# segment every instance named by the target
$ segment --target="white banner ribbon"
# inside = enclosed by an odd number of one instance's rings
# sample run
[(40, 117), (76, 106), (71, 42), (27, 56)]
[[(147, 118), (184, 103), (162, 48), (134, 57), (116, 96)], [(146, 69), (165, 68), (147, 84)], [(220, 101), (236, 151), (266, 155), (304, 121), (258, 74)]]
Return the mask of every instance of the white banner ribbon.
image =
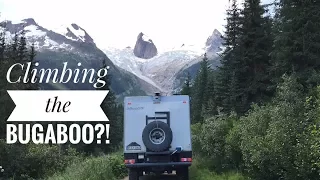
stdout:
[(8, 94), (10, 95), (16, 106), (12, 113), (8, 119), (8, 121), (77, 121), (109, 121), (108, 117), (104, 113), (100, 106), (105, 98), (109, 91), (107, 90), (55, 90), (51, 91), (47, 90), (8, 90)]

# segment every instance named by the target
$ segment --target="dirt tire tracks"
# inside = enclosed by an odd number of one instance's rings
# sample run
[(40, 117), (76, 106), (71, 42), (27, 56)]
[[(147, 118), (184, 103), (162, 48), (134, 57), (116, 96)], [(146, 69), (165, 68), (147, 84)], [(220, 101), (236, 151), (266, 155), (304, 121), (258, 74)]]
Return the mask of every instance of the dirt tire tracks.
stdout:
[[(175, 175), (164, 175), (158, 176), (150, 175), (146, 175), (141, 177), (140, 176), (139, 180), (178, 180), (177, 176)], [(123, 180), (129, 180), (129, 177), (124, 177), (126, 178), (122, 179)]]

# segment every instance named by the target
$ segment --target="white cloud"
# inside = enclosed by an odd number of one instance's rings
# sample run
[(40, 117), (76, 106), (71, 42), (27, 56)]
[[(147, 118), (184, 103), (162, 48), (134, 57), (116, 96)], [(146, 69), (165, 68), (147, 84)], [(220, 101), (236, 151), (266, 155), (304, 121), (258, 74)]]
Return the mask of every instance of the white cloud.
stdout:
[(111, 46), (120, 47), (133, 46), (139, 32), (143, 32), (149, 36), (159, 48), (177, 46), (183, 43), (190, 44), (203, 44), (214, 29), (223, 30), (223, 25), (225, 22), (225, 9), (227, 8), (228, 0), (151, 0), (55, 0), (0, 0), (1, 19), (18, 20), (31, 17), (35, 19), (38, 24), (50, 29), (60, 26), (61, 24), (76, 23), (87, 31), (93, 38), (100, 47)]

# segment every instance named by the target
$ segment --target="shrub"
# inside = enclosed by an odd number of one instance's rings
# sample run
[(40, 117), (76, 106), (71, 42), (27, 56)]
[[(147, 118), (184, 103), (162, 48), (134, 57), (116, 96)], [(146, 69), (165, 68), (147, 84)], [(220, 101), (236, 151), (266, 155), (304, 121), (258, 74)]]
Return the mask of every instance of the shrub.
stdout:
[(77, 161), (83, 157), (73, 149), (69, 148), (64, 151), (60, 150), (59, 146), (51, 145), (40, 145), (30, 144), (26, 145), (12, 144), (13, 145), (7, 144), (4, 140), (0, 140), (0, 158), (1, 166), (6, 170), (3, 174), (5, 178), (28, 179), (30, 178), (35, 179), (43, 178), (43, 177), (54, 174), (55, 172), (62, 171), (70, 162)]
[[(192, 167), (190, 171), (201, 179), (205, 179), (209, 176), (214, 176), (214, 173), (210, 172), (211, 169), (218, 173), (233, 170), (240, 170), (252, 178), (258, 180), (268, 180), (279, 179), (298, 180), (303, 179), (307, 180), (320, 179), (320, 92), (320, 86), (316, 92), (312, 92), (311, 97), (306, 97), (301, 85), (296, 80), (293, 76), (289, 77), (284, 76), (283, 83), (278, 86), (277, 93), (271, 102), (262, 106), (253, 105), (250, 111), (239, 119), (234, 115), (219, 115), (205, 120), (204, 124), (194, 126), (193, 131), (197, 133), (194, 137), (195, 150), (205, 159), (200, 161), (204, 164)], [(198, 166), (200, 170), (195, 169)]]
[(82, 162), (80, 163), (74, 163), (66, 168), (66, 170), (62, 173), (57, 173), (53, 176), (48, 179), (50, 180), (62, 180), (67, 179), (88, 180), (86, 179), (95, 180), (106, 179), (111, 180), (115, 180), (120, 179), (125, 177), (127, 173), (127, 170), (123, 163), (123, 156), (119, 154), (111, 154), (113, 155), (108, 155), (97, 157), (92, 157), (88, 158)]
[(279, 86), (277, 94), (272, 103), (266, 106), (259, 107), (255, 106), (252, 111), (249, 112), (248, 116), (241, 118), (240, 128), (241, 130), (241, 149), (246, 169), (250, 176), (256, 179), (270, 180), (277, 179), (288, 179), (292, 180), (299, 179), (319, 179), (319, 168), (315, 165), (319, 151), (315, 150), (317, 135), (311, 132), (319, 132), (314, 129), (310, 131), (310, 127), (315, 127), (317, 120), (313, 115), (314, 107), (310, 109), (310, 101), (306, 101), (301, 90), (301, 85), (292, 77), (285, 77), (283, 84)]
[(192, 142), (192, 147), (194, 155), (196, 155), (200, 153), (201, 153), (202, 149), (200, 141), (201, 139), (201, 130), (202, 126), (201, 123), (196, 123), (191, 125)]
[(234, 123), (236, 122), (237, 118), (235, 114), (227, 115), (222, 114), (222, 115), (215, 116), (207, 119), (204, 122), (198, 129), (199, 129), (196, 136), (194, 143), (198, 146), (195, 150), (200, 152), (199, 154), (209, 159), (210, 161), (209, 166), (210, 170), (211, 168), (218, 172), (226, 171), (230, 169), (235, 165), (231, 157), (234, 153), (232, 152), (234, 147), (232, 147), (228, 144), (227, 139), (232, 128)]

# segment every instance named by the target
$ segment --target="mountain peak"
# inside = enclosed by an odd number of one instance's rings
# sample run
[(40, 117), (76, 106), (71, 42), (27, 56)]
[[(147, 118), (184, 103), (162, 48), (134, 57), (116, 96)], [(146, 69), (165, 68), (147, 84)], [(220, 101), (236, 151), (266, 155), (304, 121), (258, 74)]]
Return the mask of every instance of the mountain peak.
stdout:
[(71, 25), (75, 30), (79, 30), (80, 28), (77, 24), (73, 23)]
[(153, 41), (146, 35), (142, 32), (140, 32), (137, 38), (137, 40), (141, 39), (146, 42), (151, 43), (153, 43)]
[[(25, 27), (34, 25), (32, 26), (39, 26), (35, 21), (33, 18), (25, 18), (27, 19), (23, 19), (18, 21), (7, 20), (0, 22), (3, 24), (5, 24), (6, 28), (7, 29), (12, 30), (13, 33), (21, 31)], [(14, 29), (12, 28), (15, 27)]]
[(218, 36), (222, 36), (222, 34), (216, 29), (215, 28), (212, 34), (213, 35)]
[(28, 18), (24, 19), (21, 21), (25, 22), (25, 24), (30, 25), (38, 25), (33, 18)]
[(39, 26), (33, 18), (26, 18), (28, 19), (24, 19), (17, 21), (13, 21), (9, 20), (1, 22), (5, 24), (5, 30), (11, 34), (13, 35), (16, 33), (21, 33), (23, 30), (24, 32), (26, 37), (30, 38), (31, 37), (42, 37), (46, 36), (46, 31), (43, 27)]
[(72, 23), (68, 25), (61, 25), (60, 27), (53, 29), (53, 31), (64, 36), (68, 39), (79, 42), (83, 42), (88, 43), (95, 44), (92, 38), (91, 37), (85, 30), (75, 23)]
[(215, 28), (211, 36), (209, 36), (206, 42), (206, 51), (207, 55), (211, 56), (211, 55), (215, 54), (221, 50), (220, 45), (221, 47), (222, 41), (223, 43), (222, 34), (216, 29)]
[(222, 35), (217, 29), (214, 29), (213, 33), (209, 36), (207, 40), (206, 45), (209, 46), (213, 40), (218, 39), (220, 39)]
[(6, 20), (2, 22), (7, 24), (11, 25), (17, 25), (21, 24), (28, 25), (38, 25), (33, 18), (25, 18), (27, 19), (23, 19), (18, 21)]
[(152, 40), (142, 32), (140, 32), (137, 38), (137, 40), (134, 49), (134, 55), (137, 57), (145, 59), (149, 59), (157, 55), (157, 49)]

